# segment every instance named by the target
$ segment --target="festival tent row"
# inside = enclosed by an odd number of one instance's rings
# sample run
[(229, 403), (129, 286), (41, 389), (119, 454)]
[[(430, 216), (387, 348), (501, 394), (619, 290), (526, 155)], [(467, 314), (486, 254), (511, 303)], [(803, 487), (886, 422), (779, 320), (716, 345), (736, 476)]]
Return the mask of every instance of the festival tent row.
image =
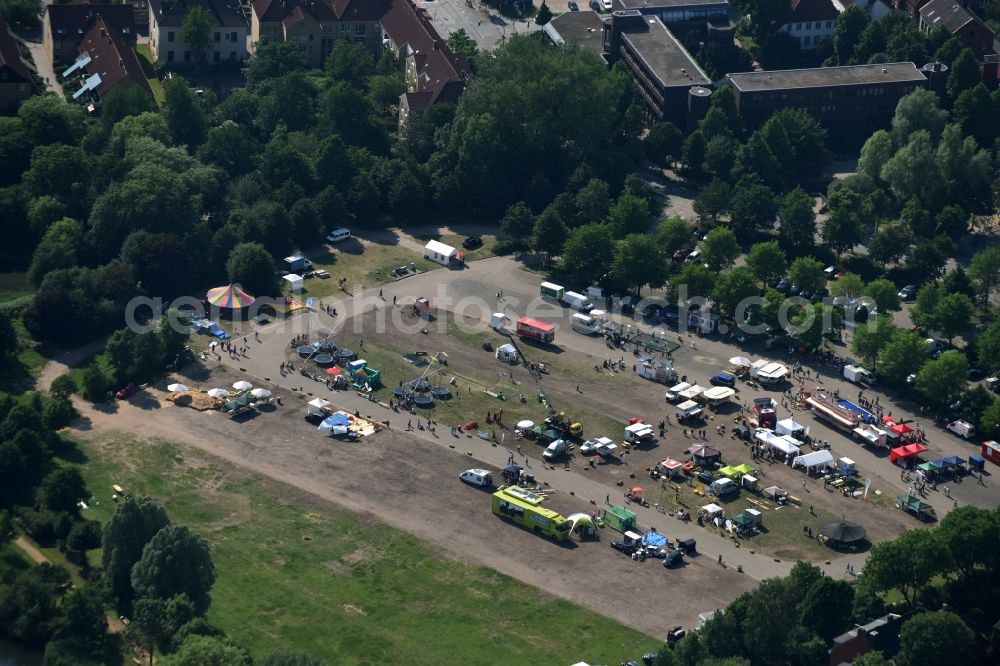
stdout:
[(913, 443), (891, 449), (890, 454), (890, 462), (895, 462), (898, 460), (908, 460), (928, 450), (927, 447), (919, 443)]

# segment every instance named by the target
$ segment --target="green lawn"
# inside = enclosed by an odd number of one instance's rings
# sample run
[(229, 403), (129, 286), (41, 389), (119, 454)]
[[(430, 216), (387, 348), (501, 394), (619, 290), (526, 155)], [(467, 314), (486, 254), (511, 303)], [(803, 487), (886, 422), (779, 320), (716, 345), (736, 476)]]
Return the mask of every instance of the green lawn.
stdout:
[(152, 52), (148, 44), (143, 43), (137, 46), (136, 50), (139, 60), (153, 93), (157, 105), (162, 106), (165, 102), (165, 92), (161, 82), (157, 76)]
[(89, 462), (83, 468), (89, 486), (100, 502), (84, 515), (106, 521), (115, 507), (110, 498), (112, 484), (120, 483), (132, 494), (150, 494), (165, 505), (173, 521), (193, 527), (209, 541), (218, 575), (208, 618), (259, 657), (275, 649), (303, 649), (331, 663), (402, 664), (497, 663), (523, 660), (544, 664), (571, 664), (586, 656), (589, 662), (608, 663), (658, 647), (651, 638), (568, 602), (551, 598), (496, 571), (447, 559), (413, 537), (380, 524), (362, 524), (346, 511), (326, 511), (307, 506), (308, 499), (290, 488), (208, 464), (194, 453), (163, 442), (139, 442), (127, 435), (80, 445)]
[(26, 296), (30, 296), (34, 290), (29, 282), (25, 273), (0, 273), (0, 304), (4, 304)]
[(15, 394), (23, 392), (32, 386), (38, 373), (47, 360), (40, 351), (38, 347), (24, 327), (20, 319), (15, 319), (13, 323), (18, 339), (18, 349), (16, 354), (10, 359), (0, 365), (0, 391)]

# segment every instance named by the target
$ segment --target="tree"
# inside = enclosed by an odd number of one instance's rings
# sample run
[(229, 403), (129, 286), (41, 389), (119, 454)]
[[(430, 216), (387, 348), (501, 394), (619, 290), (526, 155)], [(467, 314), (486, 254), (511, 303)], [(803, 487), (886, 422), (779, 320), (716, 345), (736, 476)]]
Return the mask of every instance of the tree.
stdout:
[(905, 144), (911, 136), (922, 130), (927, 131), (930, 137), (935, 140), (940, 137), (948, 118), (948, 112), (941, 109), (938, 96), (932, 91), (922, 88), (918, 89), (902, 98), (898, 102), (892, 122), (892, 133), (897, 146)]
[(880, 278), (868, 283), (864, 290), (864, 294), (870, 298), (874, 303), (878, 312), (883, 313), (898, 311), (900, 310), (900, 301), (896, 285), (892, 282), (884, 278)]
[(607, 221), (617, 237), (621, 238), (631, 234), (640, 234), (648, 231), (653, 222), (653, 216), (649, 208), (648, 202), (644, 199), (634, 195), (622, 194), (611, 207), (608, 214)]
[(265, 656), (263, 660), (260, 662), (260, 666), (324, 666), (324, 663), (308, 654), (303, 652), (287, 651), (275, 651)]
[(268, 296), (280, 293), (280, 288), (275, 275), (275, 268), (272, 256), (261, 243), (241, 243), (233, 248), (227, 261), (226, 267), (230, 283), (240, 285), (251, 294), (258, 296)]
[(246, 69), (246, 77), (248, 85), (252, 87), (277, 79), (293, 72), (303, 71), (308, 67), (298, 44), (292, 41), (270, 40), (262, 40), (256, 47)]
[(43, 479), (36, 496), (36, 501), (39, 506), (54, 512), (68, 512), (76, 515), (79, 511), (77, 504), (80, 500), (89, 497), (84, 479), (77, 466), (65, 466), (56, 469)]
[(917, 199), (927, 208), (932, 208), (940, 201), (943, 190), (943, 177), (937, 162), (931, 135), (924, 129), (910, 135), (906, 144), (895, 153), (882, 167), (880, 174), (881, 179), (887, 183), (897, 198), (903, 200)]
[(512, 239), (526, 239), (532, 234), (535, 223), (535, 218), (528, 206), (522, 201), (511, 205), (506, 211), (501, 221), (501, 228), (506, 235)]
[(542, 26), (546, 25), (550, 20), (551, 22), (553, 16), (551, 11), (544, 0), (543, 0), (536, 14), (535, 21), (536, 25)]
[(68, 104), (52, 93), (41, 96), (34, 96), (22, 102), (17, 113), (31, 146), (49, 145), (57, 143), (77, 146), (85, 131), (85, 120), (81, 106)]
[(994, 144), (998, 131), (994, 124), (986, 120), (995, 115), (1000, 109), (1000, 97), (991, 96), (985, 85), (981, 81), (974, 88), (963, 91), (955, 102), (953, 113), (955, 120), (961, 125), (963, 135), (972, 136), (980, 146), (989, 146)]
[(689, 224), (679, 217), (674, 217), (663, 221), (657, 229), (655, 237), (661, 253), (667, 257), (671, 256), (676, 251), (690, 247), (692, 233)]
[(731, 137), (721, 135), (712, 137), (706, 145), (703, 167), (710, 175), (727, 182), (731, 177), (731, 173), (735, 165), (739, 143)]
[(876, 650), (865, 653), (853, 659), (852, 666), (889, 666), (882, 652)]
[[(464, 28), (460, 28), (450, 33), (447, 41), (450, 48), (456, 53), (464, 55), (469, 63), (470, 70), (475, 73), (475, 61), (479, 54), (478, 44), (468, 34)], [(405, 91), (405, 82), (404, 84), (404, 93)]]
[(826, 641), (830, 641), (849, 627), (854, 595), (853, 585), (845, 581), (836, 581), (824, 575), (813, 584), (801, 601), (799, 622), (803, 626), (815, 632)]
[(5, 636), (31, 644), (42, 644), (50, 638), (53, 628), (53, 621), (57, 614), (57, 602), (60, 584), (69, 582), (69, 575), (65, 569), (45, 563), (36, 568), (26, 569), (10, 575), (0, 587), (0, 626), (4, 627)]
[(102, 566), (107, 584), (120, 609), (124, 610), (128, 608), (134, 596), (131, 581), (131, 573), (134, 566), (140, 559), (147, 543), (163, 528), (169, 524), (169, 520), (164, 509), (149, 497), (131, 498), (119, 503), (115, 512), (105, 528), (102, 546)]
[(747, 258), (747, 264), (757, 278), (765, 283), (772, 279), (778, 278), (784, 274), (787, 268), (787, 264), (785, 256), (777, 241), (756, 242), (751, 248)]
[(10, 358), (17, 350), (18, 346), (17, 333), (10, 318), (6, 312), (0, 311), (0, 363)]
[(738, 241), (732, 230), (726, 227), (718, 227), (707, 234), (702, 242), (701, 249), (705, 261), (713, 271), (719, 271), (732, 265), (735, 260), (742, 252)]
[(958, 57), (954, 60), (948, 73), (947, 90), (950, 97), (954, 100), (963, 92), (974, 87), (982, 81), (977, 59), (970, 49), (962, 49)]
[(862, 33), (871, 21), (862, 7), (851, 5), (838, 16), (833, 40), (834, 54), (831, 58), (836, 61), (831, 64), (844, 65), (850, 64), (855, 50)]
[(970, 279), (968, 274), (962, 266), (958, 265), (954, 270), (946, 274), (941, 282), (943, 290), (947, 293), (958, 294), (962, 294), (974, 300), (977, 296), (975, 287)]
[(532, 244), (535, 250), (546, 253), (550, 258), (560, 254), (567, 238), (568, 230), (561, 216), (551, 205), (541, 213), (536, 220), (532, 232)]
[(776, 204), (773, 192), (757, 178), (751, 177), (744, 177), (738, 182), (733, 191), (730, 207), (732, 227), (738, 238), (745, 241), (749, 239), (761, 229), (768, 228), (773, 225), (776, 211)]
[(974, 255), (971, 260), (969, 274), (976, 286), (981, 302), (985, 303), (988, 299), (1000, 286), (1000, 246), (991, 246)]
[(976, 660), (974, 651), (975, 635), (957, 614), (946, 611), (938, 611), (914, 615), (903, 623), (900, 632), (900, 641), (901, 649), (895, 660), (902, 666), (948, 666), (952, 664), (972, 663)]
[(710, 295), (714, 287), (716, 275), (701, 263), (685, 263), (677, 274), (670, 279), (671, 291), (679, 304), (693, 298), (704, 298)]
[(187, 638), (180, 646), (176, 653), (161, 660), (163, 666), (249, 666), (253, 663), (248, 652), (243, 648), (234, 644), (225, 638), (193, 635)]
[(40, 0), (0, 0), (0, 18), (11, 24), (28, 27), (36, 25), (43, 10), (43, 6)]
[(202, 5), (193, 5), (186, 10), (181, 26), (181, 38), (195, 53), (198, 61), (204, 61), (211, 43), (211, 21), (207, 10)]
[(800, 187), (796, 187), (782, 200), (780, 212), (779, 241), (782, 247), (787, 251), (799, 251), (811, 248), (814, 244), (816, 228), (816, 219), (814, 209), (815, 201)]
[(896, 261), (904, 255), (913, 241), (913, 234), (909, 226), (896, 222), (878, 226), (878, 230), (868, 246), (868, 253), (870, 258), (879, 263), (883, 270), (888, 263)]
[(713, 301), (717, 303), (725, 315), (736, 320), (741, 323), (740, 314), (746, 315), (747, 307), (740, 307), (746, 299), (757, 296), (759, 292), (756, 279), (752, 271), (746, 267), (737, 267), (731, 271), (723, 274), (717, 279), (712, 294)]
[(610, 204), (609, 187), (607, 183), (594, 177), (576, 193), (575, 202), (577, 213), (577, 218), (580, 224), (599, 223), (608, 215)]
[(707, 141), (703, 133), (699, 130), (695, 130), (685, 140), (682, 149), (681, 160), (690, 172), (696, 175), (703, 174), (703, 165), (705, 160), (705, 156)]
[(89, 566), (86, 557), (86, 551), (101, 547), (102, 535), (102, 527), (98, 521), (82, 519), (75, 521), (65, 540), (65, 551), (69, 560), (78, 564)]
[(864, 282), (859, 275), (851, 273), (845, 273), (831, 283), (830, 288), (831, 295), (837, 297), (843, 297), (849, 300), (855, 299), (859, 297), (863, 294), (865, 287)]
[(886, 346), (896, 330), (892, 323), (892, 315), (881, 315), (874, 319), (870, 319), (864, 324), (855, 328), (852, 344), (852, 350), (861, 357), (865, 364), (874, 368), (875, 361), (880, 351)]
[(916, 332), (903, 329), (896, 329), (892, 334), (886, 344), (878, 353), (876, 368), (880, 376), (884, 378), (891, 383), (901, 384), (909, 375), (917, 372), (927, 359), (926, 352), (926, 344), (924, 338)]
[(789, 277), (792, 283), (798, 286), (801, 293), (812, 292), (822, 289), (825, 279), (823, 265), (817, 260), (812, 257), (798, 257), (791, 265), (789, 269)]
[(842, 311), (824, 305), (820, 303), (806, 305), (792, 318), (788, 332), (798, 345), (812, 352), (820, 347), (824, 336), (828, 336), (842, 327)]
[(330, 53), (324, 65), (327, 75), (335, 81), (342, 82), (359, 89), (364, 89), (368, 78), (375, 73), (375, 63), (370, 50), (363, 45), (350, 39), (336, 39)]
[(1000, 436), (1000, 400), (995, 400), (984, 411), (981, 417), (978, 425), (979, 429), (979, 435), (984, 438), (995, 439)]
[(645, 285), (660, 286), (665, 281), (667, 265), (659, 251), (655, 239), (647, 235), (641, 234), (629, 234), (617, 246), (612, 263), (612, 274), (616, 283), (621, 285), (627, 290), (639, 290)]
[(935, 310), (934, 317), (937, 322), (937, 328), (950, 342), (956, 336), (969, 330), (973, 311), (973, 303), (969, 297), (961, 293), (949, 293), (940, 299)]
[(729, 210), (732, 193), (730, 185), (720, 178), (715, 178), (701, 190), (695, 198), (692, 205), (695, 213), (703, 220), (709, 220), (714, 223)]
[[(965, 355), (955, 350), (944, 352), (938, 359), (927, 361), (917, 374), (916, 383), (917, 389), (928, 403), (937, 407), (945, 407), (958, 397), (967, 381), (968, 362)], [(926, 354), (926, 345), (923, 352)]]
[(84, 368), (81, 378), (83, 396), (88, 400), (92, 402), (100, 402), (106, 400), (110, 384), (108, 378), (97, 364), (91, 364)]
[(210, 591), (215, 579), (215, 570), (211, 560), (207, 544), (203, 538), (191, 532), (187, 527), (168, 525), (159, 530), (146, 545), (139, 560), (132, 570), (131, 583), (137, 596), (158, 599), (167, 599), (179, 594), (186, 594), (200, 615), (206, 611), (210, 603)]
[(941, 546), (935, 533), (922, 529), (915, 529), (903, 533), (894, 540), (878, 543), (873, 546), (865, 566), (865, 577), (868, 583), (873, 589), (881, 592), (898, 591), (908, 605), (912, 606), (915, 602), (919, 591), (929, 583), (934, 577), (947, 569), (949, 555)]
[(978, 365), (983, 371), (992, 373), (1000, 369), (1000, 321), (994, 321), (981, 333), (977, 339), (976, 346)]
[(570, 231), (563, 248), (561, 258), (562, 270), (573, 283), (582, 284), (595, 284), (606, 273), (611, 264), (612, 250), (615, 244), (610, 228), (605, 224), (588, 224)]
[(683, 148), (684, 136), (678, 128), (668, 121), (663, 121), (652, 125), (644, 140), (643, 145), (647, 158), (656, 164), (663, 166), (668, 166), (676, 159), (680, 158)]
[(61, 605), (61, 612), (54, 622), (54, 638), (64, 644), (64, 650), (72, 653), (79, 657), (91, 657), (97, 660), (104, 656), (104, 652), (109, 647), (108, 622), (105, 607), (105, 599), (97, 586), (90, 584), (76, 588), (66, 595)]
[(1000, 561), (996, 548), (990, 544), (995, 544), (1000, 536), (1000, 520), (997, 520), (997, 512), (979, 508), (971, 505), (964, 505), (948, 513), (940, 522), (937, 529), (938, 535), (945, 547), (951, 554), (951, 558), (956, 570), (962, 577), (968, 579), (978, 568), (987, 571), (994, 570)]
[(906, 262), (906, 267), (911, 273), (927, 279), (937, 279), (943, 274), (945, 265), (950, 254), (942, 250), (942, 245), (934, 241), (924, 241), (914, 247)]

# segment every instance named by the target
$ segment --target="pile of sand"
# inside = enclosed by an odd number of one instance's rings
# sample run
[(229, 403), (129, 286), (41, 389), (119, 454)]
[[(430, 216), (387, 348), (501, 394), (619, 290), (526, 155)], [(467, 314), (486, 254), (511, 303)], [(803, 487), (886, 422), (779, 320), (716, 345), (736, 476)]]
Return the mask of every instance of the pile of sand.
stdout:
[(215, 410), (219, 408), (224, 404), (225, 400), (221, 398), (214, 398), (202, 392), (190, 391), (175, 393), (169, 393), (166, 397), (167, 400), (173, 402), (179, 406), (189, 407), (199, 411), (204, 411)]

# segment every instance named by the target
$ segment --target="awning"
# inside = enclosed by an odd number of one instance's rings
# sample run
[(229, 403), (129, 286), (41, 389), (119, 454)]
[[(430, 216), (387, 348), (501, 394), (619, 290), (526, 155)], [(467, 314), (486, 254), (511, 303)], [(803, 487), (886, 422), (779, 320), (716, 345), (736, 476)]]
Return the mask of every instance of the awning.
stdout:
[(893, 462), (900, 459), (907, 459), (918, 455), (928, 450), (926, 449), (928, 448), (918, 443), (914, 443), (891, 449), (890, 454), (890, 461)]
[(723, 508), (714, 503), (710, 503), (710, 504), (702, 506), (700, 510), (712, 516), (723, 513)]
[(833, 456), (829, 450), (821, 450), (796, 457), (793, 461), (793, 467), (804, 466), (806, 469), (823, 465), (829, 465), (833, 460)]

